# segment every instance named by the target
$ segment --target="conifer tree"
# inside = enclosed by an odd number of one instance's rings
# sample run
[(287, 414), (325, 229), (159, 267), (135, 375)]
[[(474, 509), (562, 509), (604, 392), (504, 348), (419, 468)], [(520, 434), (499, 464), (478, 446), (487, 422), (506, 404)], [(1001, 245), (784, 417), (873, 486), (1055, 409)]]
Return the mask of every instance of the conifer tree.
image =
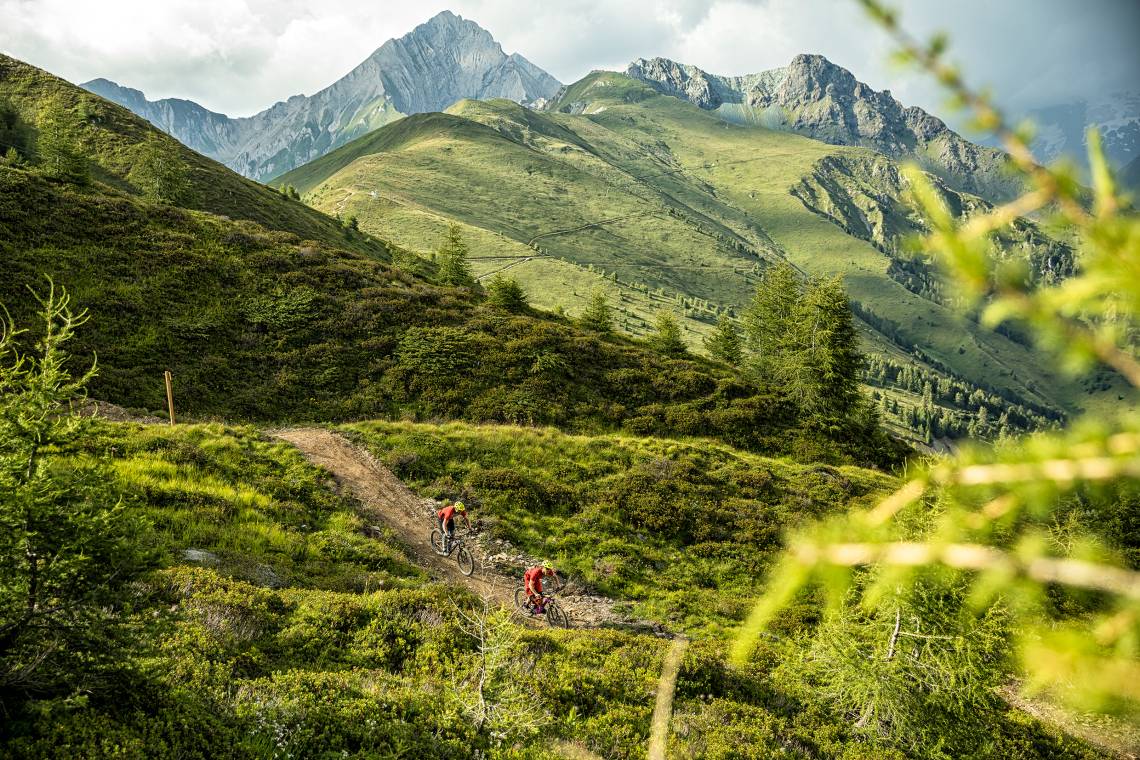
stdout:
[(752, 301), (744, 315), (744, 326), (757, 369), (763, 374), (775, 364), (779, 364), (787, 353), (794, 338), (790, 330), (796, 319), (796, 314), (802, 295), (802, 286), (795, 270), (788, 264), (782, 263), (765, 270)]
[(592, 293), (585, 309), (579, 319), (580, 325), (585, 328), (605, 334), (612, 332), (613, 328), (613, 321), (612, 310), (604, 290), (597, 288)]
[(164, 149), (160, 140), (156, 137), (151, 137), (140, 147), (138, 157), (129, 174), (130, 180), (148, 197), (159, 202), (173, 204), (182, 199), (188, 188), (186, 167), (169, 151)]
[(863, 365), (863, 358), (858, 346), (858, 335), (846, 295), (838, 278), (813, 283), (805, 295), (803, 312), (805, 316), (803, 341), (806, 346), (807, 358), (801, 364), (808, 367), (809, 375), (805, 380), (808, 386), (805, 390), (809, 406), (826, 416), (838, 420), (844, 418), (853, 412), (861, 397), (858, 384)]
[(53, 291), (40, 300), (42, 322), (34, 351), (25, 352), (20, 344), (21, 331), (8, 318), (0, 319), (0, 569), (0, 696), (19, 699), (28, 692), (58, 689), (84, 694), (99, 666), (113, 659), (123, 623), (114, 610), (130, 582), (154, 561), (145, 541), (145, 526), (124, 510), (110, 468), (100, 459), (66, 458), (67, 447), (84, 433), (91, 421), (71, 409), (71, 401), (83, 401), (85, 384), (95, 375), (94, 367), (78, 378), (71, 375), (65, 346), (87, 315), (70, 311), (68, 295)]
[(758, 374), (782, 386), (805, 413), (838, 424), (853, 412), (860, 398), (858, 383), (863, 364), (853, 317), (845, 292), (838, 280), (813, 281), (803, 284), (790, 265), (782, 264), (766, 270), (745, 316), (745, 325), (749, 346), (753, 351), (752, 368)]
[(437, 261), (439, 265), (439, 278), (442, 283), (458, 287), (472, 287), (476, 284), (468, 261), (469, 255), (469, 249), (461, 234), (460, 227), (453, 223), (449, 228), (447, 237), (437, 253)]
[(53, 106), (39, 125), (36, 149), (44, 174), (52, 178), (77, 183), (86, 183), (89, 178), (87, 163), (77, 150), (70, 135), (70, 126), (71, 120), (66, 112), (58, 106)]
[(733, 366), (738, 366), (743, 358), (743, 342), (739, 331), (732, 320), (725, 316), (721, 316), (713, 333), (703, 339), (704, 346), (712, 357)]
[(495, 275), (488, 286), (488, 300), (491, 304), (510, 312), (517, 313), (526, 309), (528, 305), (526, 293), (515, 279), (503, 277), (502, 275)]
[(661, 311), (655, 319), (655, 333), (652, 337), (650, 342), (660, 352), (670, 356), (679, 356), (685, 354), (687, 350), (681, 335), (681, 329), (672, 311)]

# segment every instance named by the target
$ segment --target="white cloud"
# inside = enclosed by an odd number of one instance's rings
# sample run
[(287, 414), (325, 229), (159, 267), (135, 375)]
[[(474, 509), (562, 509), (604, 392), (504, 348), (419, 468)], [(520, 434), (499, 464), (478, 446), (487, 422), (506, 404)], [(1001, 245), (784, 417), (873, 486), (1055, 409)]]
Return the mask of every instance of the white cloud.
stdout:
[[(662, 55), (695, 64), (716, 73), (742, 74), (785, 64), (798, 52), (821, 52), (877, 88), (890, 87), (903, 101), (936, 108), (941, 99), (925, 80), (893, 70), (884, 63), (890, 46), (884, 36), (864, 19), (853, 0), (563, 0), (556, 4), (517, 0), (461, 0), (419, 3), (289, 0), (0, 0), (0, 49), (77, 82), (101, 76), (144, 90), (150, 98), (185, 97), (231, 115), (248, 115), (296, 93), (310, 94), (338, 79), (389, 38), (397, 37), (446, 7), (487, 27), (509, 52), (519, 52), (564, 81), (573, 81), (594, 68), (620, 68), (636, 57)], [(993, 83), (1004, 100), (1019, 106), (1131, 86), (1140, 80), (1140, 55), (1135, 44), (1135, 29), (1140, 27), (1140, 3), (1123, 0), (1078, 4), (1062, 0), (961, 0), (952, 4), (936, 0), (903, 2), (903, 17), (909, 27), (924, 34), (943, 27), (951, 33), (954, 51), (973, 81)]]

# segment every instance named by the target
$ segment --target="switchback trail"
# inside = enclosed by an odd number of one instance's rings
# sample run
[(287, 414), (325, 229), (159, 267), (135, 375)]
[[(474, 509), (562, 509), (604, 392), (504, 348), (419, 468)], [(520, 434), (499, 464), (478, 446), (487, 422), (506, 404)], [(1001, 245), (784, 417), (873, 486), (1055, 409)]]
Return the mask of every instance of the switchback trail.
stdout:
[[(322, 428), (290, 428), (269, 432), (274, 436), (293, 445), (312, 463), (330, 472), (342, 490), (358, 502), (361, 514), (374, 524), (386, 527), (407, 547), (416, 563), (430, 572), (435, 578), (462, 586), (482, 597), (494, 600), (509, 609), (514, 609), (513, 591), (521, 582), (521, 565), (517, 578), (490, 568), (478, 547), (468, 543), (476, 560), (476, 570), (471, 577), (462, 575), (454, 558), (439, 555), (429, 545), (428, 536), (433, 527), (433, 503), (418, 496), (367, 451), (355, 445), (340, 434)], [(655, 626), (644, 621), (633, 620), (615, 612), (613, 600), (597, 596), (564, 592), (559, 598), (574, 627), (616, 627), (654, 630)]]

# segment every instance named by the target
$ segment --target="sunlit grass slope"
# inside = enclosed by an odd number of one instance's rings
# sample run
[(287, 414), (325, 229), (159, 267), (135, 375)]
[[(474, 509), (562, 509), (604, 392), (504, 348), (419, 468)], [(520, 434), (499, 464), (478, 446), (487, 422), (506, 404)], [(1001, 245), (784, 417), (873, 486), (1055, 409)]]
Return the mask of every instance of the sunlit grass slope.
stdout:
[[(949, 371), (977, 386), (1042, 406), (1064, 409), (1114, 402), (1119, 390), (1113, 382), (1084, 388), (1052, 371), (1031, 349), (960, 317), (954, 311), (909, 290), (888, 274), (892, 257), (808, 208), (788, 191), (828, 156), (862, 158), (872, 155), (862, 149), (833, 146), (761, 127), (731, 124), (678, 99), (667, 97), (620, 75), (600, 71), (571, 87), (552, 112), (533, 112), (503, 101), (458, 103), (445, 114), (422, 115), (381, 129), (279, 179), (299, 187), (310, 204), (325, 211), (358, 216), (364, 229), (389, 237), (428, 256), (450, 221), (460, 221), (473, 245), (473, 261), (480, 275), (499, 271), (519, 277), (537, 305), (578, 310), (593, 287), (608, 279), (634, 334), (646, 330), (646, 315), (668, 307), (682, 317), (694, 347), (719, 312), (739, 313), (754, 288), (756, 274), (766, 261), (785, 259), (812, 276), (842, 276), (853, 301), (900, 328), (890, 337), (864, 326), (869, 350)], [(570, 277), (567, 265), (585, 272)]]

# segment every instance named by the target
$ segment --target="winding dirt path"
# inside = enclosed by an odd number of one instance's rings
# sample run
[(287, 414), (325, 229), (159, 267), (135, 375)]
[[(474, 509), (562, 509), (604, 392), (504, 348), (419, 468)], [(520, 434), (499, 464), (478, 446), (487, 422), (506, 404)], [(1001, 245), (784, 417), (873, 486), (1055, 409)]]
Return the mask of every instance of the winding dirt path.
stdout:
[(428, 538), (433, 526), (424, 500), (416, 495), (393, 474), (366, 451), (356, 446), (339, 434), (320, 428), (293, 428), (274, 431), (270, 434), (293, 445), (312, 463), (330, 472), (340, 488), (359, 503), (359, 510), (371, 523), (388, 527), (408, 549), (416, 563), (430, 572), (434, 577), (465, 586), (482, 597), (492, 599), (505, 606), (512, 607), (515, 582), (505, 575), (484, 573), (478, 566), (475, 573), (469, 577), (462, 575), (454, 558), (441, 556), (429, 547)]
[[(468, 542), (476, 561), (476, 571), (469, 577), (461, 574), (454, 559), (437, 554), (429, 545), (428, 538), (433, 525), (432, 518), (433, 503), (418, 496), (367, 451), (335, 432), (319, 428), (291, 428), (271, 431), (270, 434), (293, 445), (312, 463), (330, 472), (341, 490), (354, 498), (359, 504), (360, 513), (372, 523), (389, 528), (408, 549), (414, 561), (437, 579), (465, 587), (484, 598), (490, 599), (510, 609), (514, 608), (513, 591), (521, 582), (522, 566), (517, 578), (495, 570), (488, 565), (477, 547)], [(559, 598), (574, 627), (616, 627), (655, 631), (654, 625), (626, 617), (614, 611), (614, 600), (586, 594), (576, 594), (568, 588)]]
[[(438, 555), (428, 544), (433, 503), (419, 497), (368, 452), (337, 433), (320, 428), (291, 428), (270, 432), (276, 437), (293, 445), (312, 463), (330, 472), (341, 490), (357, 500), (361, 514), (370, 521), (387, 527), (406, 545), (414, 561), (437, 578), (466, 587), (481, 596), (513, 609), (513, 591), (519, 580), (487, 567), (475, 547), (476, 571), (471, 577), (462, 576), (454, 559)], [(657, 692), (648, 752), (649, 760), (664, 760), (676, 681), (688, 640), (679, 635), (673, 641), (665, 657)], [(575, 627), (614, 627), (647, 628), (647, 623), (629, 619), (615, 613), (612, 600), (594, 596), (564, 594), (559, 598)], [(554, 754), (578, 760), (601, 760), (580, 744), (562, 741), (550, 747)]]

